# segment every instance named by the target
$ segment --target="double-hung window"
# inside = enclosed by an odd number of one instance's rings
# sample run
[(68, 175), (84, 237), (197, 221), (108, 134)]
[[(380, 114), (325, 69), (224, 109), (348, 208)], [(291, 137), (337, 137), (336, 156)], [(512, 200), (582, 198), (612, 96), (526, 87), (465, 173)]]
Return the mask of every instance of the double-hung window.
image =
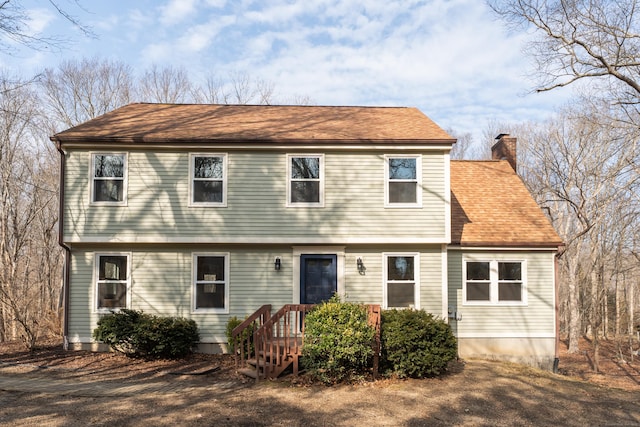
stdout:
[(384, 282), (383, 287), (383, 302), (384, 308), (419, 308), (419, 254), (415, 253), (402, 253), (396, 254), (390, 253), (388, 254), (383, 254)]
[(193, 305), (194, 311), (200, 311), (228, 313), (229, 293), (229, 253), (224, 253), (220, 254), (217, 253), (213, 254), (193, 254)]
[(466, 304), (487, 305), (485, 304), (521, 305), (526, 304), (526, 263), (522, 261), (501, 261), (493, 260), (485, 261), (465, 260), (464, 265), (464, 300)]
[(92, 162), (91, 177), (92, 181), (91, 186), (91, 202), (94, 204), (111, 204), (122, 205), (126, 204), (126, 187), (127, 155), (123, 153), (95, 153), (91, 155)]
[(420, 207), (422, 204), (422, 198), (421, 183), (422, 179), (421, 160), (420, 155), (394, 156), (387, 155), (385, 158), (385, 206), (390, 207)]
[(130, 255), (126, 254), (96, 254), (95, 260), (96, 266), (96, 308), (100, 311), (127, 308), (128, 304), (129, 274)]
[(191, 178), (190, 189), (190, 206), (226, 206), (226, 182), (227, 156), (224, 154), (190, 154), (190, 174)]
[(323, 206), (324, 200), (324, 155), (287, 155), (288, 169), (288, 183), (287, 206)]

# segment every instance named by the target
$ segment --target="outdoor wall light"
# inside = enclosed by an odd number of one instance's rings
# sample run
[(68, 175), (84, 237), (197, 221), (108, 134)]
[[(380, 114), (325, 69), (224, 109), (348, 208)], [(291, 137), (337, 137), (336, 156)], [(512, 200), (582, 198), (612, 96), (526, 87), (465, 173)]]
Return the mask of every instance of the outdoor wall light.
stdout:
[(276, 271), (280, 271), (281, 267), (281, 258), (279, 257), (275, 257), (274, 266), (274, 267)]
[(366, 270), (366, 268), (363, 263), (363, 261), (361, 257), (358, 257), (357, 260), (357, 269), (359, 273), (359, 274), (364, 275)]

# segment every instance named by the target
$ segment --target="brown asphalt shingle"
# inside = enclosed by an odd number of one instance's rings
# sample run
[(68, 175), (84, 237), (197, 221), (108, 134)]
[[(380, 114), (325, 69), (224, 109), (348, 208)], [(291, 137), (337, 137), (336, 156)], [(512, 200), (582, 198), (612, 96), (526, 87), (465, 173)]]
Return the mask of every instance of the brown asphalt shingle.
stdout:
[(218, 141), (235, 142), (359, 142), (376, 141), (385, 142), (404, 141), (453, 143), (454, 139), (416, 108), (400, 107), (285, 106), (245, 105), (159, 104), (140, 104), (128, 105), (55, 135), (52, 139), (64, 142), (74, 141), (83, 142), (191, 142)]
[(561, 244), (561, 240), (540, 208), (532, 197), (520, 178), (513, 170), (507, 161), (451, 161), (451, 187), (452, 205), (451, 212), (452, 244), (472, 246), (556, 246)]

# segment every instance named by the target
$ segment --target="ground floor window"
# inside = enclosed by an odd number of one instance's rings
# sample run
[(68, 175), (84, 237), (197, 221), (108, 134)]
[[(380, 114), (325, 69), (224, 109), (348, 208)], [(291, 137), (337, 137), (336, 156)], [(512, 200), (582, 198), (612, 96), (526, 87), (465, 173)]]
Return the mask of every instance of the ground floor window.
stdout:
[(201, 311), (228, 312), (228, 299), (229, 253), (224, 254), (194, 254), (193, 265), (194, 274), (193, 299), (194, 310)]
[(465, 279), (463, 286), (464, 302), (468, 304), (522, 304), (526, 302), (526, 265), (524, 261), (506, 261), (488, 260), (484, 261), (474, 260), (465, 260), (463, 265)]
[(127, 299), (129, 284), (129, 260), (130, 256), (127, 254), (96, 254), (96, 261), (97, 278), (96, 289), (97, 310), (109, 310), (127, 308)]
[(383, 255), (384, 280), (383, 287), (383, 302), (384, 308), (419, 308), (419, 255), (416, 253), (387, 253)]

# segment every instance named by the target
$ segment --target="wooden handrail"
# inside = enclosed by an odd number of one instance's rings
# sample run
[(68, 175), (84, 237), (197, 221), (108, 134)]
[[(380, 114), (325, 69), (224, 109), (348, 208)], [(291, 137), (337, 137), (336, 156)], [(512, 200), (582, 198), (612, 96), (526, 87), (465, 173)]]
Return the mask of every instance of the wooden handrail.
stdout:
[[(255, 331), (261, 328), (270, 317), (271, 307), (270, 303), (262, 306), (255, 312), (233, 329), (232, 333), (233, 349), (236, 367), (245, 366), (247, 361), (256, 355), (255, 346)], [(253, 333), (249, 335), (239, 343), (238, 338), (249, 326), (254, 326)], [(237, 347), (241, 343), (239, 351)]]
[(294, 375), (298, 375), (298, 359), (302, 351), (304, 332), (304, 315), (313, 308), (315, 304), (287, 304), (277, 312), (261, 327), (256, 332), (254, 342), (258, 356), (256, 366), (256, 378), (276, 378), (292, 361)]
[(367, 306), (368, 317), (367, 317), (369, 325), (373, 327), (375, 331), (374, 339), (372, 345), (374, 354), (373, 357), (373, 375), (374, 379), (378, 377), (379, 365), (379, 359), (381, 355), (381, 305), (376, 305), (371, 304)]

